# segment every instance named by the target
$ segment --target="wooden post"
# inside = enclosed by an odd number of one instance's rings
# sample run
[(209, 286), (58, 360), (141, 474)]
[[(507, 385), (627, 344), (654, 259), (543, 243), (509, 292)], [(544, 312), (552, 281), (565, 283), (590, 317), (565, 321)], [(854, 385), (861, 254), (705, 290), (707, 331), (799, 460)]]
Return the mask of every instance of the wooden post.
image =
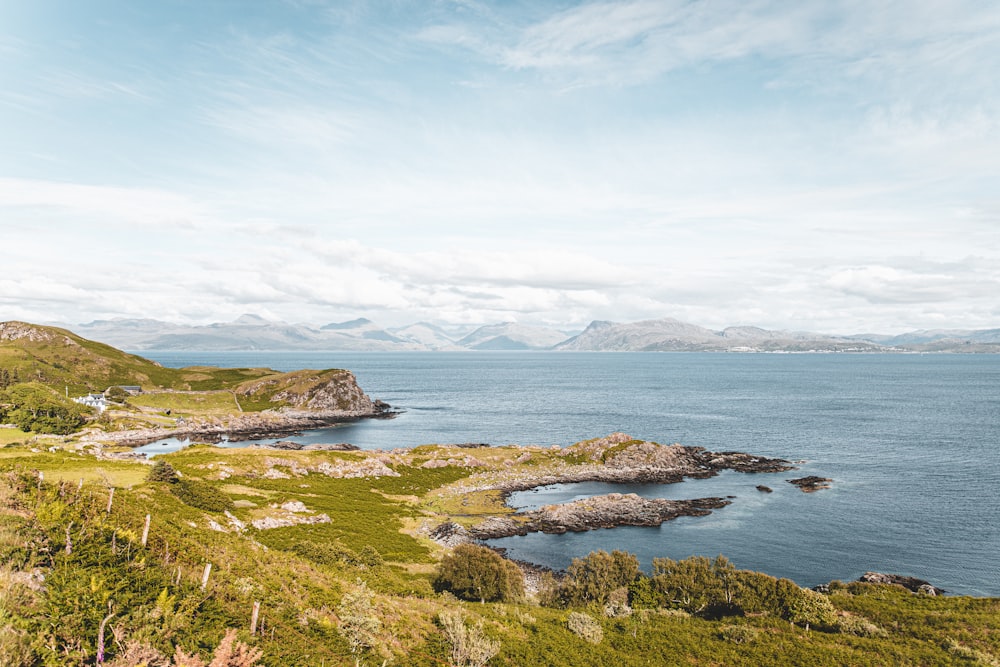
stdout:
[(201, 589), (204, 590), (206, 589), (212, 567), (212, 563), (206, 563), (202, 579), (201, 585)]
[(145, 547), (147, 544), (150, 525), (151, 515), (147, 514), (145, 518), (145, 523), (141, 541), (142, 546)]
[(113, 499), (114, 495), (115, 487), (110, 487), (109, 496), (106, 509), (106, 513), (110, 513), (112, 508)]
[(258, 620), (260, 608), (260, 602), (256, 600), (253, 604), (252, 616), (251, 621), (251, 629), (250, 631), (252, 636), (256, 634)]
[(175, 586), (179, 586), (181, 578), (181, 568), (177, 567), (176, 571)]
[(65, 552), (68, 556), (72, 554), (72, 543), (70, 533), (74, 522), (70, 521), (66, 529), (66, 535)]

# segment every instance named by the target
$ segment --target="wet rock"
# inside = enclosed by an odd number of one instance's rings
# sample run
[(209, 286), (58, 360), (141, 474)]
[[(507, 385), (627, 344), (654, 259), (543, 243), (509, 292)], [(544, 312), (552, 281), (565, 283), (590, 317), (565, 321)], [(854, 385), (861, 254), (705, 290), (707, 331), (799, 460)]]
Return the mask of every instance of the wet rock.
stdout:
[(786, 480), (790, 483), (796, 486), (804, 492), (809, 493), (824, 489), (829, 489), (833, 480), (829, 478), (825, 478), (816, 476), (809, 476), (801, 478)]

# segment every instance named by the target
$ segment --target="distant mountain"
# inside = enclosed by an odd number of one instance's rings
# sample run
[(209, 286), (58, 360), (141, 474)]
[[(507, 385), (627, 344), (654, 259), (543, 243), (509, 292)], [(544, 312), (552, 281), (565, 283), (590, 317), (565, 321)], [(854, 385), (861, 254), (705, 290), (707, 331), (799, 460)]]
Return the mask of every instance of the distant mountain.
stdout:
[(887, 348), (876, 343), (831, 335), (766, 330), (756, 327), (730, 327), (721, 331), (715, 331), (671, 318), (623, 324), (596, 320), (582, 333), (556, 346), (556, 350), (599, 351), (863, 351), (879, 351)]
[(115, 319), (63, 326), (90, 338), (127, 350), (288, 350), (339, 351), (498, 350), (647, 351), (866, 352), (875, 351), (1000, 352), (1000, 329), (968, 330), (952, 329), (920, 330), (897, 335), (861, 334), (840, 336), (820, 333), (762, 329), (754, 326), (734, 326), (716, 331), (672, 318), (625, 323), (594, 321), (582, 333), (572, 336), (558, 330), (509, 322), (482, 326), (476, 329), (448, 329), (426, 322), (385, 329), (365, 317), (318, 327), (268, 320), (255, 314), (245, 314), (231, 322), (192, 326), (147, 319)]
[(392, 328), (387, 331), (403, 340), (422, 345), (433, 350), (454, 350), (461, 349), (456, 344), (456, 339), (441, 327), (425, 322), (421, 322), (402, 327)]
[(499, 324), (482, 326), (457, 342), (460, 347), (477, 350), (516, 350), (549, 349), (566, 339), (566, 334), (557, 330), (541, 327), (523, 325), (516, 323), (508, 322)]
[(327, 325), (317, 330), (306, 325), (271, 321), (256, 315), (244, 315), (231, 322), (192, 326), (185, 326), (151, 320), (101, 320), (72, 327), (89, 337), (122, 348), (133, 350), (195, 350), (218, 351), (247, 350), (335, 350), (368, 351), (427, 349), (422, 345), (396, 337), (366, 319)]

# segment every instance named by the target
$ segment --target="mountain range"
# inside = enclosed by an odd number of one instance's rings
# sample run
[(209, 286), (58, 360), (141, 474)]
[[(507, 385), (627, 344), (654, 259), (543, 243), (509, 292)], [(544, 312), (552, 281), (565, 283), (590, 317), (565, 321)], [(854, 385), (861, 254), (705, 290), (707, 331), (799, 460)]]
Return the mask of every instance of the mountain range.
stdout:
[(463, 328), (447, 328), (424, 322), (386, 329), (365, 318), (327, 324), (319, 327), (269, 320), (248, 313), (231, 322), (202, 325), (184, 325), (151, 319), (115, 319), (63, 326), (91, 339), (129, 350), (202, 350), (206, 351), (267, 350), (362, 351), (554, 350), (583, 351), (872, 352), (934, 351), (939, 352), (1000, 352), (1000, 329), (970, 330), (949, 329), (921, 330), (895, 335), (871, 334), (842, 335), (765, 329), (751, 326), (733, 326), (717, 331), (670, 318), (627, 323), (595, 321), (579, 333), (510, 322)]

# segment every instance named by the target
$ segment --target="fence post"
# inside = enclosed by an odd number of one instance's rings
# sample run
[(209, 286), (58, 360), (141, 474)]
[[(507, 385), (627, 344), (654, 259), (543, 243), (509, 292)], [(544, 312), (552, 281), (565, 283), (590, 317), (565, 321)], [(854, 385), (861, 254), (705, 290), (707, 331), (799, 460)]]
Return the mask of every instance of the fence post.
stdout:
[(204, 590), (206, 589), (212, 567), (212, 563), (206, 563), (202, 579), (201, 585), (201, 589)]
[(260, 608), (260, 602), (256, 600), (253, 604), (252, 616), (251, 621), (251, 635), (255, 635), (256, 633), (259, 614)]
[(145, 518), (145, 523), (141, 543), (143, 547), (146, 547), (148, 539), (149, 529), (150, 527), (151, 515), (147, 514)]
[(110, 513), (112, 508), (113, 499), (114, 495), (115, 487), (110, 487), (109, 497), (106, 509), (106, 513)]

